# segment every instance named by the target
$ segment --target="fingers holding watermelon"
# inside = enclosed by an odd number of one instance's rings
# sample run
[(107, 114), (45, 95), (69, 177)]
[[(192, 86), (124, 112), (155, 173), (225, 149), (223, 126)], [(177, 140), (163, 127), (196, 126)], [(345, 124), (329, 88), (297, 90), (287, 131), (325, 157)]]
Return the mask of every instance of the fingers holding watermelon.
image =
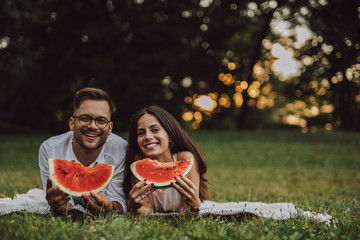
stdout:
[(83, 194), (82, 197), (89, 211), (94, 214), (103, 213), (109, 212), (109, 211), (113, 210), (113, 205), (109, 198), (103, 193), (102, 192), (98, 193), (92, 191), (91, 193), (90, 191), (90, 195)]
[(189, 206), (193, 209), (197, 209), (200, 207), (201, 201), (199, 197), (198, 190), (197, 186), (188, 178), (184, 176), (175, 177), (176, 183), (175, 183), (170, 184), (180, 193), (187, 204)]
[(152, 208), (149, 198), (149, 195), (155, 191), (156, 189), (153, 183), (151, 184), (146, 184), (146, 179), (135, 184), (129, 193), (129, 197), (128, 204), (130, 209), (139, 213), (146, 214), (150, 213)]
[(50, 178), (48, 178), (47, 183), (46, 195), (46, 199), (51, 209), (52, 214), (56, 216), (64, 214), (66, 211), (70, 210), (73, 206), (69, 203), (70, 199), (69, 195), (60, 190), (59, 186), (52, 186), (52, 183)]

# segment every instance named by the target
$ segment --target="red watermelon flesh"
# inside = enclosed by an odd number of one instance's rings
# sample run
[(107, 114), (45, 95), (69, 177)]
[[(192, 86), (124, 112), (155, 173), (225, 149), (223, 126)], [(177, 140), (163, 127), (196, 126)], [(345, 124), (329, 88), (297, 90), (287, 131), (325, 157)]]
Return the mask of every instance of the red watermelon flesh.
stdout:
[(154, 186), (159, 187), (167, 187), (173, 182), (175, 177), (182, 175), (187, 176), (190, 172), (192, 168), (193, 162), (193, 158), (185, 158), (184, 160), (180, 160), (175, 162), (158, 162), (160, 161), (150, 159), (149, 157), (145, 159), (134, 162), (131, 166), (131, 170), (136, 178), (140, 181), (146, 179), (146, 183), (154, 183)]
[(114, 166), (110, 164), (98, 164), (93, 168), (84, 166), (80, 163), (71, 162), (71, 161), (49, 158), (49, 171), (50, 177), (52, 181), (55, 185), (59, 185), (60, 189), (64, 192), (74, 196), (80, 196), (83, 194), (90, 194), (91, 191), (98, 192), (102, 191), (110, 182), (114, 174)]

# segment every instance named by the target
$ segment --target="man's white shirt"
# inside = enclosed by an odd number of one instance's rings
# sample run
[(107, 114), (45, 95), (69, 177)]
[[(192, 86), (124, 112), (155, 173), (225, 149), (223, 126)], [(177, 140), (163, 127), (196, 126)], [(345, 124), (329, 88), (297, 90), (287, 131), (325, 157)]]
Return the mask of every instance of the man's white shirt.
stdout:
[[(94, 167), (98, 163), (107, 163), (113, 165), (115, 168), (113, 179), (107, 187), (103, 191), (111, 201), (115, 201), (121, 204), (125, 213), (127, 210), (126, 198), (124, 192), (123, 186), (125, 163), (124, 164), (127, 143), (124, 139), (113, 133), (108, 136), (107, 140), (102, 149), (101, 152), (95, 161), (87, 167)], [(77, 158), (73, 150), (72, 142), (73, 140), (73, 131), (70, 131), (63, 134), (49, 138), (41, 144), (39, 151), (39, 165), (41, 178), (44, 190), (46, 191), (47, 180), (49, 176), (48, 163), (48, 158), (53, 158), (71, 161), (80, 162)], [(80, 204), (86, 207), (81, 197), (70, 196), (70, 203), (74, 205)]]

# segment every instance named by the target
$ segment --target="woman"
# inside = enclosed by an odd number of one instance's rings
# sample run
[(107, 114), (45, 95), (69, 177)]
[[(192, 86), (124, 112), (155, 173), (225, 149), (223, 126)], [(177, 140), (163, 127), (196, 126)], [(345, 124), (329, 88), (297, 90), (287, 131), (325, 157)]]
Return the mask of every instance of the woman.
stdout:
[[(204, 177), (207, 167), (205, 159), (203, 155), (195, 145), (173, 116), (159, 106), (149, 106), (138, 111), (134, 116), (129, 126), (129, 136), (125, 162), (125, 177), (124, 186), (125, 192), (128, 198), (128, 206), (130, 211), (140, 214), (150, 214), (154, 212), (187, 212), (198, 213), (201, 202), (207, 199), (207, 181)], [(146, 180), (139, 182), (132, 174), (130, 170), (130, 166), (133, 162), (146, 158), (156, 159), (161, 162), (171, 162), (187, 158), (194, 158), (194, 163), (193, 167), (188, 177), (182, 176), (176, 178), (169, 188), (163, 189), (156, 189), (150, 184), (146, 184)]]

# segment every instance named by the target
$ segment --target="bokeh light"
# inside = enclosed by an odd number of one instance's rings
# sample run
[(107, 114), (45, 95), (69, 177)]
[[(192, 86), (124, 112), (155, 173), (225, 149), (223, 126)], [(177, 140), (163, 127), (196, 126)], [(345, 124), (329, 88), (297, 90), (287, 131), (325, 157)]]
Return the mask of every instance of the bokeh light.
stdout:
[(182, 115), (182, 119), (185, 121), (189, 121), (193, 120), (193, 118), (194, 116), (192, 111), (186, 111), (188, 112), (184, 112)]
[(300, 63), (296, 61), (293, 57), (293, 53), (291, 50), (287, 50), (282, 46), (280, 44), (276, 43), (277, 44), (273, 44), (273, 46), (271, 50), (271, 54), (278, 59), (274, 61), (273, 66), (273, 70), (279, 77), (279, 79), (284, 81), (291, 77), (298, 76), (300, 73), (299, 69), (300, 67)]
[(200, 110), (209, 111), (213, 111), (217, 104), (213, 99), (208, 96), (204, 95), (199, 95), (194, 101), (194, 105), (200, 109)]

